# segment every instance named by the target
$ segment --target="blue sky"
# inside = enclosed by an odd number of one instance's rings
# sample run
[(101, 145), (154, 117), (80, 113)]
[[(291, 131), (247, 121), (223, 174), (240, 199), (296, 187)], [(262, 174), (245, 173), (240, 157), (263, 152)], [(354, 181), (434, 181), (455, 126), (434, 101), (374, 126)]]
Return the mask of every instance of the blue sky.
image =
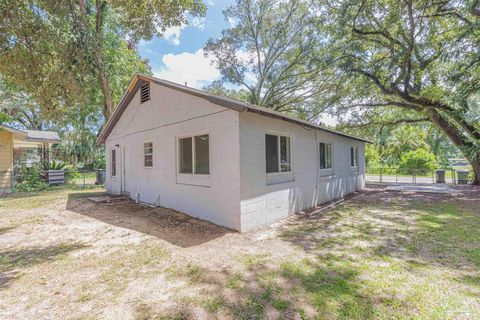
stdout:
[(153, 72), (155, 76), (179, 83), (183, 83), (187, 82), (189, 86), (200, 88), (204, 85), (209, 83), (219, 77), (219, 72), (210, 64), (210, 60), (204, 57), (202, 49), (209, 38), (218, 38), (224, 28), (229, 27), (229, 23), (225, 19), (222, 11), (234, 3), (234, 0), (203, 0), (207, 7), (207, 12), (205, 17), (189, 18), (190, 24), (185, 26), (170, 28), (164, 33), (164, 37), (141, 42), (138, 47), (141, 57), (149, 60)]
[[(207, 7), (206, 17), (189, 18), (190, 25), (170, 28), (165, 32), (163, 37), (153, 39), (149, 41), (144, 41), (140, 42), (138, 49), (141, 56), (149, 60), (154, 76), (182, 84), (187, 82), (188, 86), (200, 89), (205, 85), (220, 77), (219, 71), (210, 63), (210, 59), (205, 57), (202, 49), (209, 38), (217, 38), (221, 35), (221, 31), (226, 28), (230, 27), (229, 22), (225, 20), (223, 12), (228, 6), (233, 5), (235, 0), (203, 0)], [(320, 120), (329, 125), (335, 125), (336, 121), (330, 116), (325, 114), (320, 117)]]

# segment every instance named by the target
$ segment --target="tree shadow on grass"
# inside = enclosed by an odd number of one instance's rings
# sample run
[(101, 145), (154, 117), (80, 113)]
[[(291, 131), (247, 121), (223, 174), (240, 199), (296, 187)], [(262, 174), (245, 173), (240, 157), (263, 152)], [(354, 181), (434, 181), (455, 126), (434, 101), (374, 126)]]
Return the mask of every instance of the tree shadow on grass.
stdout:
[(14, 227), (0, 227), (0, 235), (2, 235), (9, 232), (10, 231), (16, 228)]
[[(332, 250), (349, 255), (356, 249), (361, 249), (365, 257), (395, 257), (406, 261), (417, 260), (454, 269), (480, 267), (480, 230), (477, 226), (480, 222), (480, 216), (471, 212), (471, 207), (466, 209), (461, 201), (449, 195), (429, 194), (409, 194), (379, 191), (366, 193), (336, 209), (313, 216), (297, 219), (281, 232), (280, 238), (301, 247), (308, 253), (317, 254)], [(480, 207), (480, 199), (475, 199), (478, 207)], [(464, 199), (465, 194), (459, 198)]]
[(69, 252), (85, 248), (88, 246), (81, 244), (62, 243), (61, 244), (43, 247), (36, 247), (21, 249), (9, 249), (0, 251), (0, 289), (6, 287), (11, 281), (15, 279), (20, 271), (25, 268), (35, 265), (55, 260), (63, 257)]
[(177, 309), (195, 318), (195, 310), (202, 307), (209, 317), (244, 319), (292, 319), (320, 317), (325, 318), (334, 318), (341, 314), (343, 318), (354, 319), (370, 319), (374, 317), (373, 299), (361, 293), (359, 286), (358, 272), (353, 268), (339, 265), (333, 262), (329, 265), (308, 259), (293, 262), (287, 261), (282, 262), (273, 260), (269, 257), (260, 257), (248, 262), (239, 261), (239, 265), (245, 266), (245, 270), (225, 268), (216, 271), (191, 264), (176, 268), (172, 276), (175, 281), (183, 280), (187, 282), (189, 295), (199, 290), (196, 300), (188, 299), (186, 303), (179, 305)]
[[(280, 238), (301, 248), (310, 255), (316, 256), (320, 262), (332, 256), (343, 259), (351, 267), (353, 272), (368, 269), (371, 274), (386, 272), (389, 276), (377, 282), (389, 281), (381, 285), (395, 284), (394, 268), (399, 268), (399, 272), (406, 276), (412, 275), (412, 281), (419, 273), (440, 268), (448, 271), (458, 282), (467, 285), (464, 290), (474, 294), (480, 286), (477, 270), (480, 266), (480, 215), (480, 198), (475, 198), (476, 193), (462, 194), (458, 197), (433, 194), (408, 194), (379, 191), (365, 193), (341, 206), (314, 216), (296, 219), (280, 231)], [(389, 293), (389, 289), (383, 289), (385, 297), (375, 297), (380, 311), (384, 308), (390, 310), (392, 305), (400, 306), (396, 309), (408, 313), (412, 307), (409, 301)], [(373, 268), (367, 265), (374, 262)]]

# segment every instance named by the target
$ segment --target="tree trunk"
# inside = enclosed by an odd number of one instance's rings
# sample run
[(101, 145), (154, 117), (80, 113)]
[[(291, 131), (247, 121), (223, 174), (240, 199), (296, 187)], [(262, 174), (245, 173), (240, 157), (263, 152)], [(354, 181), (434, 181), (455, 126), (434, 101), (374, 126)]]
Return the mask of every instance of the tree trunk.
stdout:
[(435, 110), (431, 110), (430, 115), (432, 122), (436, 124), (450, 139), (462, 152), (471, 165), (473, 169), (474, 177), (472, 184), (476, 185), (480, 185), (480, 159), (476, 158), (473, 158), (465, 152), (465, 148), (471, 144), (464, 135), (453, 126), (449, 122), (444, 116)]
[[(95, 20), (95, 35), (96, 47), (94, 51), (93, 58), (95, 61), (95, 70), (98, 76), (98, 80), (101, 88), (104, 99), (103, 114), (105, 118), (105, 122), (108, 121), (113, 112), (114, 106), (108, 78), (103, 66), (102, 44), (103, 38), (103, 15), (107, 5), (107, 1), (97, 0), (95, 2), (96, 13)], [(88, 21), (87, 4), (85, 0), (78, 0), (80, 12), (84, 15), (86, 24), (88, 27)]]
[(474, 185), (480, 185), (480, 161), (469, 161), (472, 166), (474, 173), (474, 179), (472, 183)]
[(113, 112), (113, 101), (108, 78), (103, 67), (102, 43), (103, 39), (103, 16), (107, 3), (106, 1), (96, 0), (95, 7), (96, 5), (96, 26), (95, 26), (97, 46), (97, 51), (95, 55), (97, 59), (97, 70), (102, 91), (104, 98), (104, 104), (103, 113), (106, 121), (108, 121)]
[(104, 101), (103, 114), (105, 118), (105, 121), (108, 121), (113, 112), (113, 102), (109, 85), (109, 83), (108, 79), (103, 70), (98, 70), (99, 74), (99, 79), (101, 86), (102, 92), (104, 97)]

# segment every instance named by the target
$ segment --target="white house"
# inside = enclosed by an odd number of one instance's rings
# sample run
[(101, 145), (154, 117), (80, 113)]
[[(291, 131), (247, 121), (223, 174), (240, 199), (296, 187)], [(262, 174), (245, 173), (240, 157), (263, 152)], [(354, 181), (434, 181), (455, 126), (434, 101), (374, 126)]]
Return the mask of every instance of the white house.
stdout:
[(212, 94), (167, 81), (143, 75), (136, 75), (132, 81), (113, 115), (106, 124), (98, 139), (98, 143), (105, 143), (107, 155), (107, 191), (114, 194), (124, 193), (139, 202), (175, 209), (184, 213), (244, 232), (286, 217), (291, 214), (340, 197), (364, 187), (364, 145), (368, 141), (348, 135), (274, 111)]

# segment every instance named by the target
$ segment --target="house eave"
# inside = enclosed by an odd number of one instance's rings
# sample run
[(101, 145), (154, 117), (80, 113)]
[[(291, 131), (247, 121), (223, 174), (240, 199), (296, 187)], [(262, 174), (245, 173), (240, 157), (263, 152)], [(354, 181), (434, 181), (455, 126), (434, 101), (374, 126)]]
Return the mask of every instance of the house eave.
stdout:
[(207, 92), (178, 84), (146, 75), (136, 74), (132, 80), (113, 114), (104, 126), (97, 139), (96, 145), (104, 144), (108, 136), (130, 102), (140, 85), (146, 81), (155, 83), (165, 87), (202, 98), (214, 104), (240, 112), (246, 111), (297, 124), (302, 126), (327, 132), (336, 135), (366, 143), (372, 143), (368, 140), (353, 136), (331, 129), (275, 111), (236, 100), (225, 97), (214, 95)]

